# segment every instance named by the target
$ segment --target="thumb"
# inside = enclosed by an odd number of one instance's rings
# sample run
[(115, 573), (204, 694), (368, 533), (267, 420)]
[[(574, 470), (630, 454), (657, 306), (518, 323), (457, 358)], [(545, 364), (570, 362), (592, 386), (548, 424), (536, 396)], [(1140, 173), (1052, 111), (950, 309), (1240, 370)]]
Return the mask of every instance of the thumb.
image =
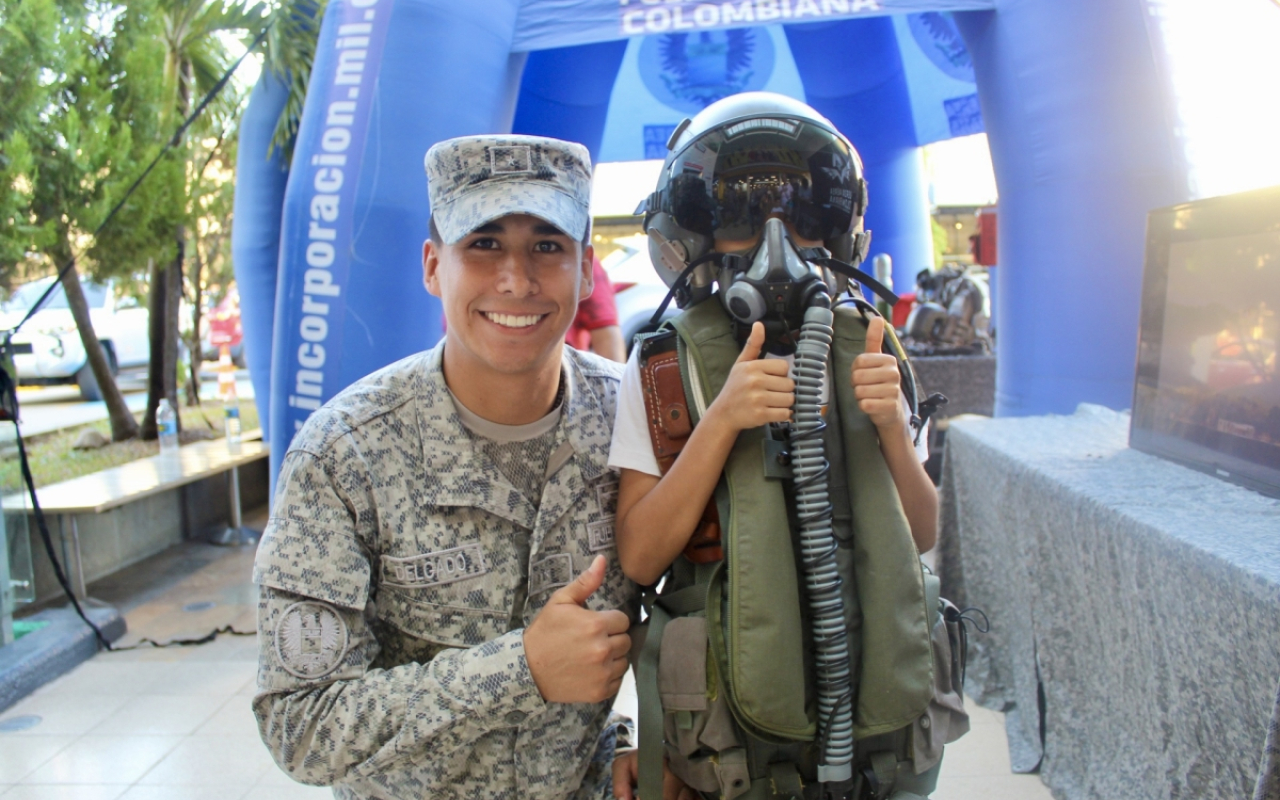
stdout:
[(747, 340), (736, 362), (752, 361), (759, 358), (764, 342), (765, 335), (763, 324), (758, 321), (753, 323), (751, 331)]
[(558, 604), (564, 604), (583, 605), (586, 601), (603, 583), (605, 572), (605, 562), (603, 556), (598, 555), (589, 567), (570, 583), (557, 590), (547, 601), (547, 605)]
[(881, 354), (885, 328), (885, 322), (883, 318), (879, 316), (874, 316), (870, 319), (866, 333), (866, 340), (865, 353), (872, 353)]

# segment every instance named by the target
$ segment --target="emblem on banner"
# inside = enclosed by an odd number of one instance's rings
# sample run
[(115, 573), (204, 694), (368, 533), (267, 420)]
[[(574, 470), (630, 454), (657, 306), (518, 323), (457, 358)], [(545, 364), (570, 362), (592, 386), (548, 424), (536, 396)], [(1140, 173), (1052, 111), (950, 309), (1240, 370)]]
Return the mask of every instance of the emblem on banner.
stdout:
[(277, 656), (283, 668), (290, 674), (303, 679), (322, 678), (335, 670), (341, 662), (347, 650), (348, 634), (346, 623), (333, 607), (325, 603), (310, 601), (294, 603), (286, 609), (276, 626), (274, 638)]

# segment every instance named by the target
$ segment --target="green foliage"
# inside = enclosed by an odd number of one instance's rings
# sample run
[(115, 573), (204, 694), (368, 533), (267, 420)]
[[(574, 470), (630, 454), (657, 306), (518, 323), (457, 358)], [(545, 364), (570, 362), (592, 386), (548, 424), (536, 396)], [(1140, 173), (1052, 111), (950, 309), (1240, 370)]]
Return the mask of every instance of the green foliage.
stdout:
[(265, 67), (287, 84), (289, 93), (273, 136), (272, 148), (281, 148), (287, 161), (291, 157), (304, 105), (320, 27), (328, 0), (278, 0), (271, 11), (269, 22), (271, 27), (265, 42)]

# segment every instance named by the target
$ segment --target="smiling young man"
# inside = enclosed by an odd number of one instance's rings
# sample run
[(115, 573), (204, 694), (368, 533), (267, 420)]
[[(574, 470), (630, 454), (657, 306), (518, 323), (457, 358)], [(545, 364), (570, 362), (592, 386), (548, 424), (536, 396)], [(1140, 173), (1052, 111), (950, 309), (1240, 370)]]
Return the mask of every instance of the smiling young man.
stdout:
[(448, 326), (444, 342), (358, 381), (311, 416), (284, 459), (272, 516), (258, 552), (260, 667), (254, 708), (263, 738), (280, 767), (300, 782), (332, 786), (339, 798), (593, 798), (610, 796), (610, 774), (620, 722), (609, 711), (627, 665), (635, 592), (619, 568), (613, 540), (618, 475), (606, 466), (621, 365), (565, 347), (564, 335), (591, 286), (588, 207), (591, 170), (586, 148), (551, 138), (480, 135), (434, 145), (425, 158), (432, 211), (431, 238), (423, 247), (424, 284), (443, 304)]

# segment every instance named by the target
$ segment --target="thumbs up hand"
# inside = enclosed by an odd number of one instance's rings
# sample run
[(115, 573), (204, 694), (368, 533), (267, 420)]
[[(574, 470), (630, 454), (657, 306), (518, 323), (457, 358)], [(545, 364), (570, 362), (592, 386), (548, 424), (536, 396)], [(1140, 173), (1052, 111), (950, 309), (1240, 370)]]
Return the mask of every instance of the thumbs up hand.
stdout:
[(883, 318), (876, 316), (871, 318), (867, 328), (865, 352), (854, 359), (851, 380), (860, 409), (869, 416), (878, 429), (884, 432), (898, 429), (906, 424), (906, 417), (900, 395), (900, 375), (896, 358), (892, 355), (881, 352), (885, 334)]
[(707, 421), (714, 420), (735, 433), (771, 422), (781, 422), (790, 419), (794, 398), (795, 382), (787, 376), (788, 363), (780, 359), (760, 359), (765, 336), (763, 323), (756, 322), (720, 393), (707, 411)]
[(617, 692), (628, 666), (627, 656), (630, 649), (629, 618), (619, 610), (597, 612), (585, 608), (586, 601), (602, 585), (605, 574), (605, 559), (598, 555), (588, 569), (567, 585), (553, 593), (523, 635), (525, 653), (531, 674), (544, 700), (559, 703), (595, 703), (613, 697)]

